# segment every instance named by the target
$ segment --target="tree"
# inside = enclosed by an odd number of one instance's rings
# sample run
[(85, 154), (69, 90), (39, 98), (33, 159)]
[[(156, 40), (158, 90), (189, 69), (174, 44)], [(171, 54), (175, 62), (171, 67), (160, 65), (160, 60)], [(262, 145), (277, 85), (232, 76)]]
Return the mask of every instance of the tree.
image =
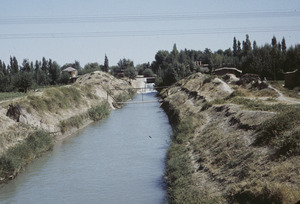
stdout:
[(144, 77), (153, 77), (154, 75), (153, 71), (149, 68), (147, 68), (143, 71), (142, 75), (143, 73)]
[(118, 63), (118, 65), (121, 71), (126, 71), (124, 70), (130, 67), (134, 67), (134, 65), (133, 61), (132, 61), (129, 59), (122, 58), (124, 59), (120, 59)]
[(258, 48), (257, 45), (256, 41), (254, 39), (253, 44), (253, 50), (256, 50)]
[(249, 35), (247, 33), (246, 38), (246, 39), (247, 40), (243, 41), (243, 56), (247, 56), (251, 51), (252, 50), (251, 45), (251, 43), (249, 39)]
[(109, 63), (106, 53), (105, 55), (104, 63), (103, 70), (104, 72), (108, 72), (109, 68)]
[(15, 56), (13, 57), (14, 58), (10, 57), (10, 64), (11, 74), (14, 74), (18, 73), (19, 69), (18, 62)]
[(91, 73), (92, 72), (101, 70), (100, 69), (100, 65), (96, 62), (92, 63), (90, 63), (86, 64), (81, 72), (81, 74)]
[(70, 76), (68, 72), (64, 71), (65, 72), (62, 72), (60, 79), (60, 83), (64, 84), (68, 84), (70, 79)]
[(37, 59), (34, 66), (35, 67), (34, 70), (35, 70), (34, 73), (35, 73), (34, 78), (37, 84), (39, 84), (38, 81), (39, 81), (40, 67), (40, 63)]
[(178, 50), (177, 49), (176, 42), (173, 46), (173, 48), (171, 52), (172, 60), (170, 61), (174, 62), (178, 60), (179, 54)]
[(136, 72), (135, 68), (132, 66), (128, 67), (124, 70), (125, 77), (126, 76), (131, 79), (135, 79), (137, 75)]
[(279, 67), (280, 50), (278, 48), (277, 40), (275, 36), (274, 35), (271, 42), (272, 48), (271, 52), (272, 62), (272, 68), (273, 80), (277, 80), (277, 77), (279, 70), (280, 65)]
[(272, 47), (275, 48), (277, 44), (277, 40), (275, 36), (273, 36), (271, 43)]
[(26, 94), (28, 90), (33, 84), (33, 80), (32, 73), (26, 72), (22, 71), (24, 72), (20, 72), (14, 76), (14, 86), (20, 90), (23, 90)]
[(241, 57), (242, 50), (241, 49), (241, 43), (242, 42), (238, 41), (237, 53), (238, 57)]
[(24, 59), (22, 65), (22, 71), (29, 72), (31, 72), (32, 68), (31, 69), (31, 65), (28, 59)]
[(55, 60), (52, 64), (52, 60), (49, 60), (49, 73), (50, 83), (53, 85), (57, 84), (58, 82), (59, 84), (60, 74), (60, 67), (56, 61)]
[(236, 37), (234, 37), (233, 42), (233, 56), (237, 56), (238, 51), (237, 48), (237, 44)]
[(281, 46), (283, 55), (287, 55), (286, 54), (287, 49), (285, 39), (283, 36)]
[(74, 66), (71, 66), (74, 68), (78, 70), (78, 71), (82, 69), (81, 64), (80, 66), (80, 62), (75, 60)]

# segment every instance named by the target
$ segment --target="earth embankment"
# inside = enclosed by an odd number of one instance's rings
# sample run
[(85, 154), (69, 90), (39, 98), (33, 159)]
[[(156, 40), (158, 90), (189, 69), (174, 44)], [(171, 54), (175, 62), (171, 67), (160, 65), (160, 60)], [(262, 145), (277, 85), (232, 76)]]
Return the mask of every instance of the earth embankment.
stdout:
[(169, 184), (170, 203), (297, 203), (300, 199), (300, 179), (299, 175), (300, 163), (299, 138), (300, 126), (300, 104), (283, 101), (273, 89), (269, 88), (260, 90), (246, 86), (239, 86), (233, 81), (226, 81), (221, 78), (199, 74), (195, 74), (180, 81), (172, 87), (161, 92), (164, 101), (162, 105), (168, 114), (174, 129), (174, 138), (168, 153), (166, 172)]

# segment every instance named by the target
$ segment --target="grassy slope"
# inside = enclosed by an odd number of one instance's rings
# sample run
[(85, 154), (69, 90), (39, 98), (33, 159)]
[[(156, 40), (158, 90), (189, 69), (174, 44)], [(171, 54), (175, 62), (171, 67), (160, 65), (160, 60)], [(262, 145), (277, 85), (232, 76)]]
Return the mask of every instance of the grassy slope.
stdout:
[(171, 203), (291, 203), (295, 203), (300, 200), (300, 186), (299, 171), (300, 165), (299, 134), (300, 116), (299, 105), (289, 105), (276, 103), (276, 98), (273, 98), (272, 103), (258, 99), (253, 100), (253, 95), (258, 95), (257, 91), (251, 91), (235, 86), (236, 91), (231, 94), (220, 91), (219, 84), (203, 75), (197, 74), (177, 83), (177, 87), (162, 92), (165, 107), (174, 126), (174, 138), (168, 154), (167, 169), (166, 173), (169, 181), (169, 193)]

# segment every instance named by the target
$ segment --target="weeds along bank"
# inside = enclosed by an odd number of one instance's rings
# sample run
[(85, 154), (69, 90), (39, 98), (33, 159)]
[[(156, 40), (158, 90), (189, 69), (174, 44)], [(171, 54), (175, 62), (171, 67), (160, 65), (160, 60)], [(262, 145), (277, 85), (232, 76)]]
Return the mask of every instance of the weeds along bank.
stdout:
[[(135, 95), (135, 92), (127, 88), (132, 88), (127, 81), (118, 79), (104, 72), (97, 71), (80, 77), (75, 84), (64, 86), (47, 88), (39, 92), (34, 92), (30, 93), (26, 96), (6, 101), (0, 101), (0, 126), (1, 130), (0, 135), (0, 183), (4, 183), (9, 179), (14, 178), (23, 167), (44, 152), (51, 149), (56, 140), (61, 139), (94, 121), (100, 120), (105, 117), (110, 113), (111, 109), (118, 108), (117, 102), (129, 100)], [(19, 117), (19, 122), (6, 116), (8, 104), (18, 105), (22, 108)]]
[(166, 175), (168, 179), (168, 192), (171, 203), (297, 203), (300, 199), (300, 179), (299, 175), (300, 163), (300, 106), (295, 104), (288, 104), (278, 100), (278, 96), (274, 90), (268, 88), (260, 90), (253, 88), (239, 86), (225, 80), (199, 74), (195, 74), (182, 80), (171, 88), (162, 91), (161, 95), (164, 101), (162, 105), (168, 114), (174, 130), (174, 137), (167, 156)]

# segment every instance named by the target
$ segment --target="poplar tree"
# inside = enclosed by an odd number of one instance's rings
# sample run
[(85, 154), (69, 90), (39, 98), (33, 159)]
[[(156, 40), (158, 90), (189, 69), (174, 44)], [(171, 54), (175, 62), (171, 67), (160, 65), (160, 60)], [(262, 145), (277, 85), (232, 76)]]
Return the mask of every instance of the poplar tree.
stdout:
[(237, 47), (237, 42), (236, 37), (234, 37), (233, 42), (233, 56), (237, 56), (238, 49), (237, 51), (238, 48)]
[(106, 53), (105, 55), (104, 63), (103, 70), (104, 72), (108, 72), (109, 68), (109, 63)]
[(283, 55), (286, 55), (286, 50), (287, 52), (286, 48), (287, 50), (285, 39), (284, 37), (282, 38), (281, 47)]

